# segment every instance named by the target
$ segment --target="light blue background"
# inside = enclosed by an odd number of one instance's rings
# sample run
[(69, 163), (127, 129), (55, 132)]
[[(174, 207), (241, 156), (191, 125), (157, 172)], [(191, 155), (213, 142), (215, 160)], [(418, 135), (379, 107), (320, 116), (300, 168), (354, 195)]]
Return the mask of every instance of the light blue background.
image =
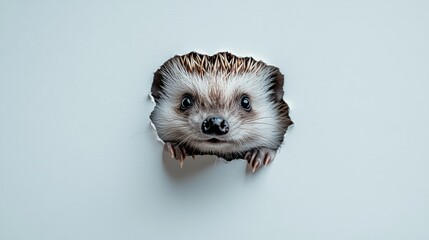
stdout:
[[(429, 93), (429, 1), (308, 1), (92, 1), (0, 1), (0, 239), (306, 239), (429, 239)], [(164, 61), (176, 54), (183, 54), (193, 50), (211, 54), (226, 50), (242, 56), (252, 55), (282, 69), (286, 76), (285, 98), (292, 107), (291, 115), (296, 124), (286, 136), (285, 145), (272, 165), (254, 175), (246, 173), (244, 160), (226, 164), (211, 157), (187, 160), (182, 171), (177, 163), (162, 154), (162, 146), (154, 137), (148, 117), (153, 105), (147, 97), (154, 72)]]

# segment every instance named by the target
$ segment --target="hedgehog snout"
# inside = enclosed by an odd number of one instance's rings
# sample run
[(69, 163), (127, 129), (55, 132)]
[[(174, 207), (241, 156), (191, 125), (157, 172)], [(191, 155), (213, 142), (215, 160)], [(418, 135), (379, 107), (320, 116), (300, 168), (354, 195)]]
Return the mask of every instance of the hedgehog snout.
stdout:
[(229, 129), (229, 125), (227, 121), (221, 116), (210, 116), (205, 120), (203, 121), (202, 126), (201, 128), (203, 133), (209, 135), (224, 135), (228, 133)]

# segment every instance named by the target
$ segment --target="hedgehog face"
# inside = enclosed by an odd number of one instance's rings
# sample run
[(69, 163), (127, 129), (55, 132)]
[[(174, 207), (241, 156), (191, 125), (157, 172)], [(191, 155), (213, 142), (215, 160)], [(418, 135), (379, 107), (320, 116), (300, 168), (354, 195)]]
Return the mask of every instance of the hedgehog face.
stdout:
[[(279, 113), (279, 104), (284, 100), (276, 101), (275, 80), (276, 68), (252, 60), (253, 68), (248, 67), (242, 71), (234, 71), (235, 69), (221, 69), (213, 70), (208, 62), (205, 68), (191, 67), (183, 57), (178, 56), (169, 60), (156, 72), (152, 92), (156, 105), (151, 115), (151, 120), (157, 131), (159, 138), (165, 142), (171, 142), (208, 154), (219, 154), (233, 152), (244, 152), (253, 148), (263, 146), (275, 149), (279, 147), (282, 141), (285, 130), (282, 130), (282, 119)], [(212, 64), (216, 64), (214, 59), (207, 59), (212, 60)]]

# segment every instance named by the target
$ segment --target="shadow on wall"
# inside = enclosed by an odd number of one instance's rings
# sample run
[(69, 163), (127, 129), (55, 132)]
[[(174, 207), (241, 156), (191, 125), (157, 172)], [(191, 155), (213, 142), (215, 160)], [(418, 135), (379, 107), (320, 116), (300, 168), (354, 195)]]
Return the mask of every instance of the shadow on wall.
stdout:
[(202, 173), (210, 169), (214, 168), (215, 164), (220, 161), (224, 161), (221, 159), (219, 159), (215, 156), (196, 156), (194, 160), (192, 157), (185, 157), (183, 168), (181, 168), (177, 159), (172, 159), (167, 151), (163, 151), (162, 157), (163, 161), (163, 165), (168, 175), (172, 178), (176, 180), (184, 180)]

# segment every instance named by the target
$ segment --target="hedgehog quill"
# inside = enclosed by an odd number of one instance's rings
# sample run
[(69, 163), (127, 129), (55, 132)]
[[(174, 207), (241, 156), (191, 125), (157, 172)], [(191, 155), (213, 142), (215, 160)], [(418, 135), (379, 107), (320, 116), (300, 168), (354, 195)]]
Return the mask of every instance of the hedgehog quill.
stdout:
[(284, 82), (284, 76), (277, 67), (268, 65), (261, 61), (257, 61), (250, 57), (239, 57), (227, 52), (221, 52), (211, 56), (192, 52), (185, 55), (178, 55), (168, 60), (155, 72), (151, 91), (151, 95), (155, 102), (155, 107), (150, 116), (151, 121), (159, 137), (164, 143), (165, 150), (183, 166), (184, 159), (188, 156), (203, 155), (215, 155), (229, 161), (236, 159), (242, 159), (247, 160), (252, 172), (273, 161), (277, 151), (283, 142), (286, 131), (293, 123), (289, 116), (289, 107), (283, 99), (284, 92), (283, 88)]

